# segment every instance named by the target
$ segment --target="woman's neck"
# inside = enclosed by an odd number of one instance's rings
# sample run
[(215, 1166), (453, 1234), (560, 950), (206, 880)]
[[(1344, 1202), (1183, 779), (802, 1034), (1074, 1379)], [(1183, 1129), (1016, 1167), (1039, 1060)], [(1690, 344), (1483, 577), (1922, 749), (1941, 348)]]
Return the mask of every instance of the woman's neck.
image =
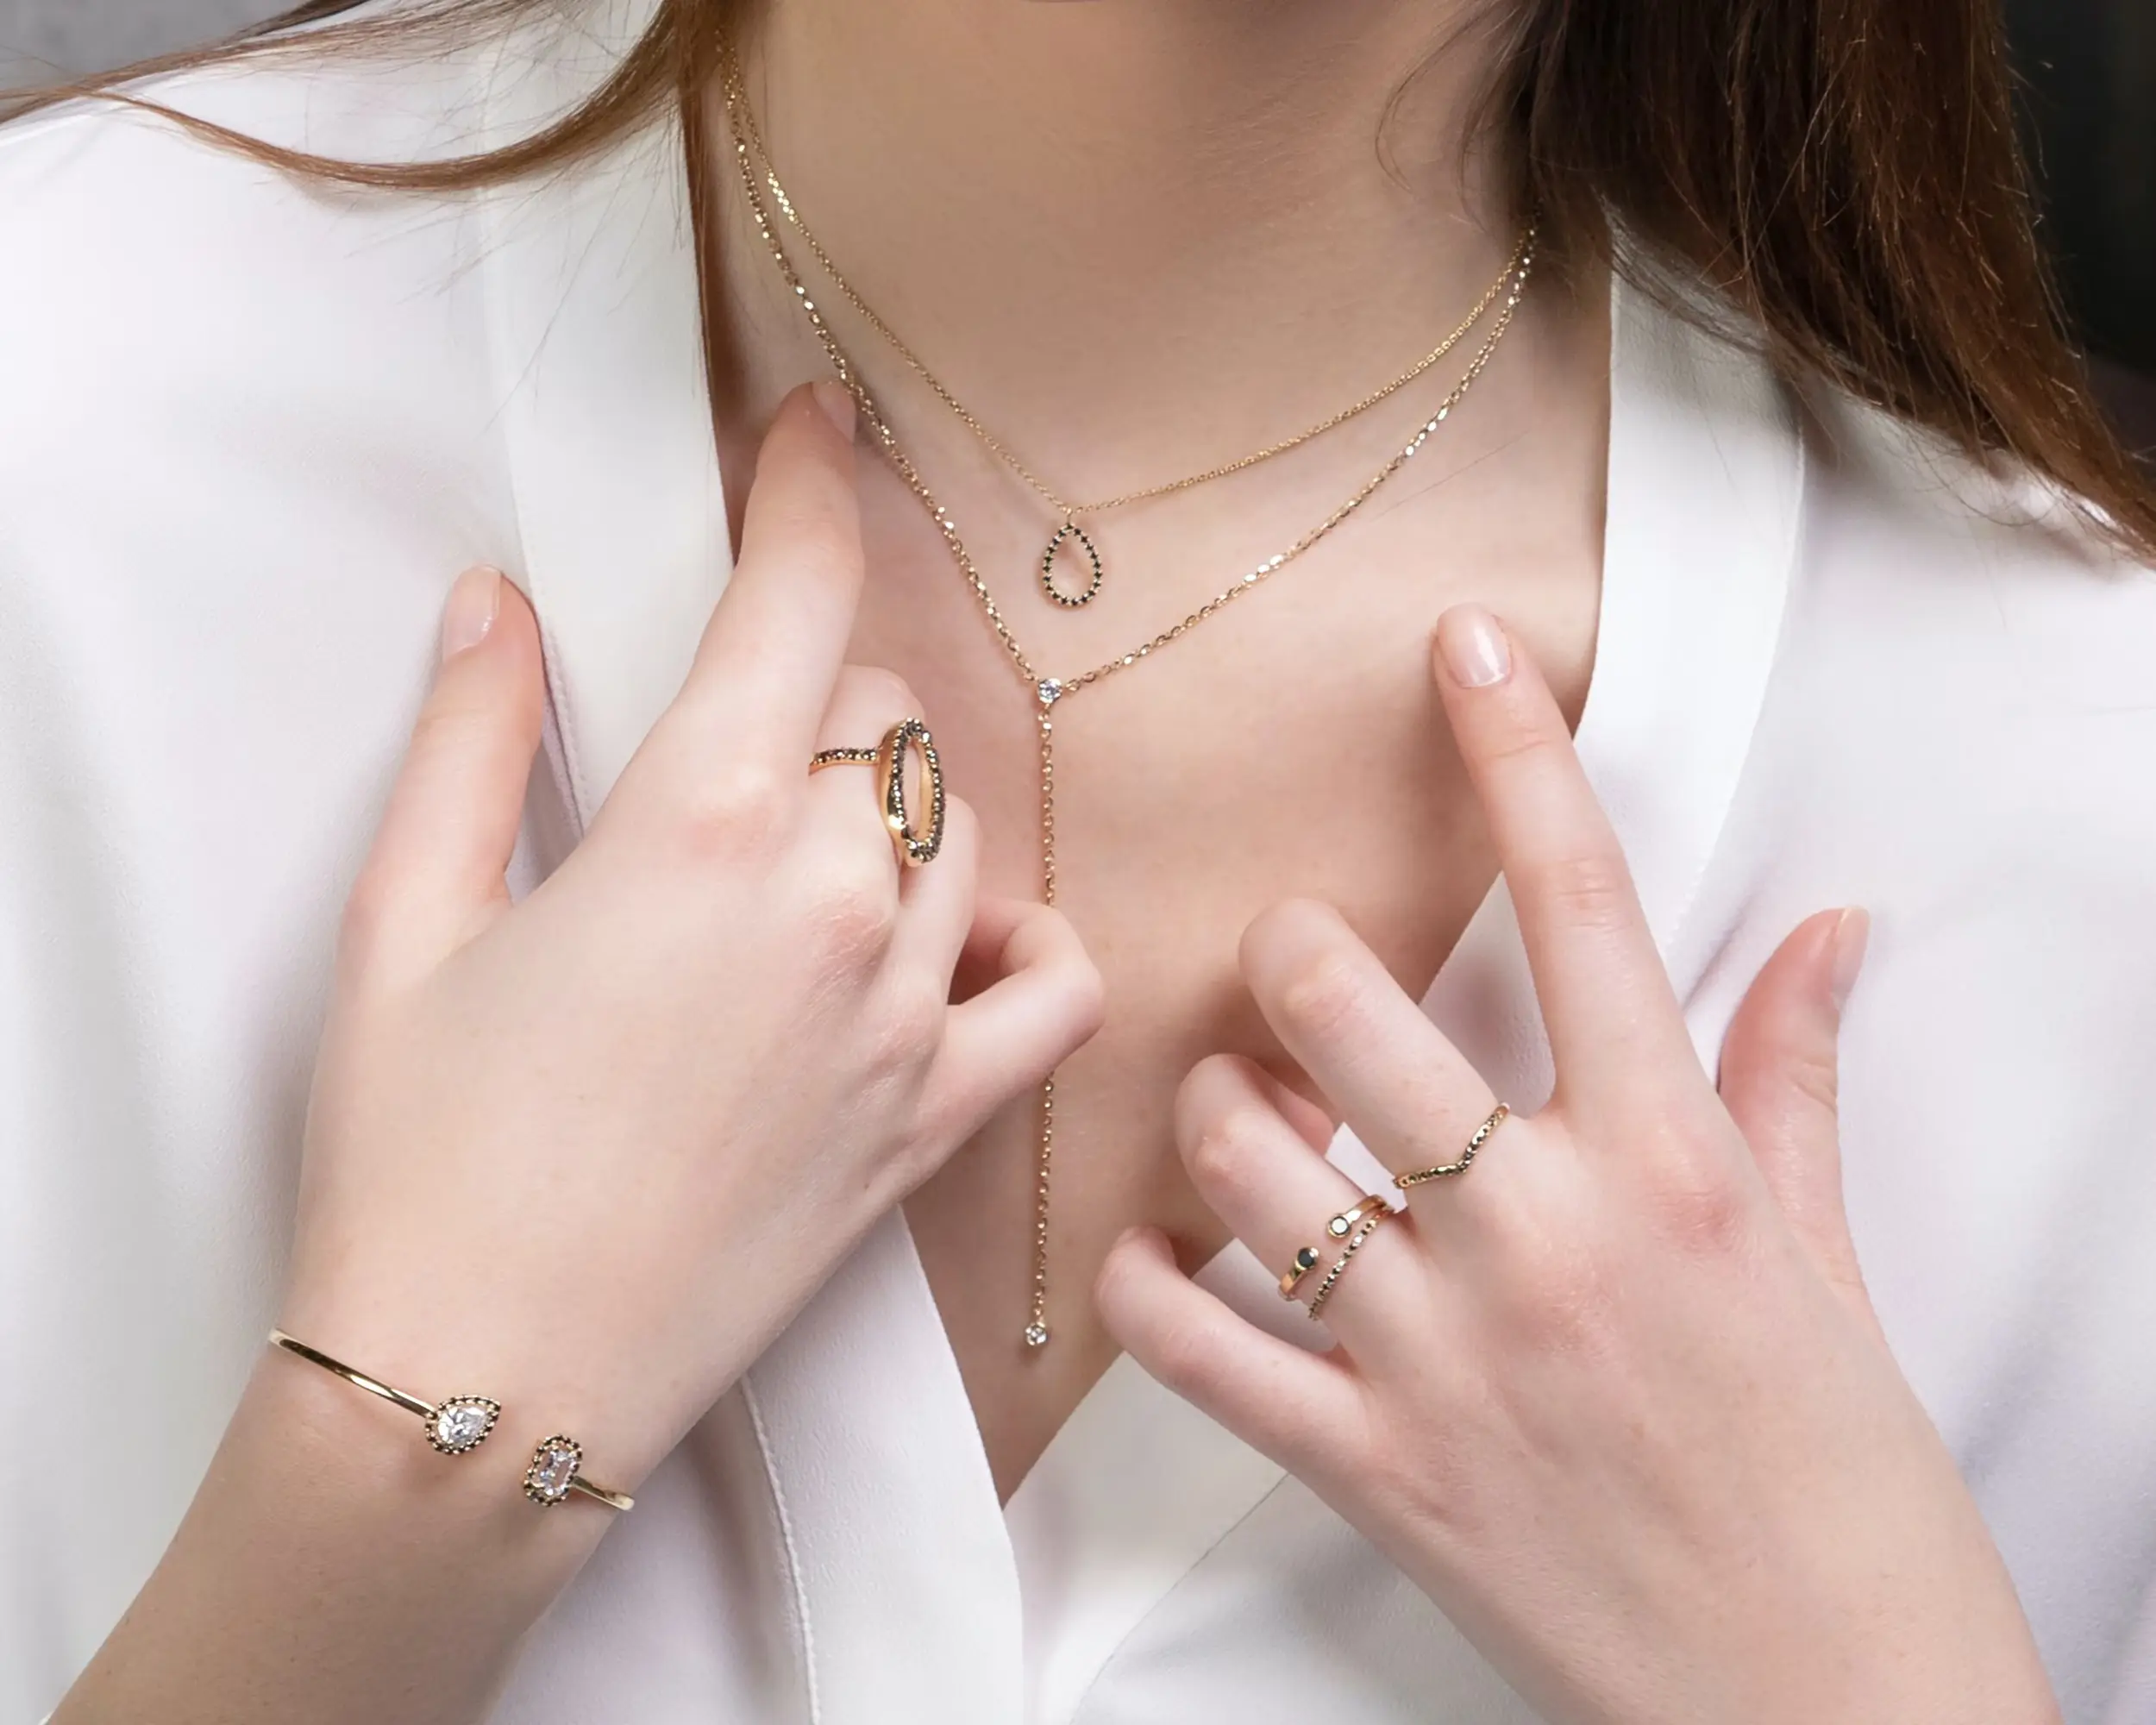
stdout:
[(1460, 148), (1488, 58), (1447, 0), (935, 0), (899, 7), (868, 0), (798, 0), (766, 9), (743, 42), (749, 93), (788, 190), (859, 290), (989, 423), (1006, 425), (1077, 492), (1100, 491), (1325, 414), (1429, 346), (1499, 273), (1514, 238), (1487, 165)]

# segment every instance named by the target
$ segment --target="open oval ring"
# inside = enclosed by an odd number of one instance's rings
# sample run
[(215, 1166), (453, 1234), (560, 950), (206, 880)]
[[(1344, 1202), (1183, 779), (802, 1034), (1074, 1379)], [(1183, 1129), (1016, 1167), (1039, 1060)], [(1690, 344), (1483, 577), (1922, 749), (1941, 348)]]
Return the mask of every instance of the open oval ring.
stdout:
[[(911, 868), (924, 865), (938, 855), (945, 831), (946, 796), (939, 760), (930, 730), (921, 721), (909, 718), (893, 726), (875, 749), (841, 748), (819, 751), (810, 762), (811, 773), (840, 764), (867, 764), (875, 768), (884, 820), (902, 863)], [(906, 781), (909, 752), (918, 753), (922, 765), (927, 803), (925, 828), (917, 823), (906, 801)]]

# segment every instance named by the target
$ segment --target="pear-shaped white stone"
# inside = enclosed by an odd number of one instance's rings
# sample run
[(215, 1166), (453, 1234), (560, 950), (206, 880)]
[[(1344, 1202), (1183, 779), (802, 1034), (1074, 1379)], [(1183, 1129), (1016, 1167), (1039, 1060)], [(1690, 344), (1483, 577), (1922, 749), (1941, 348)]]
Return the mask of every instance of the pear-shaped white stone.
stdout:
[(446, 1405), (436, 1411), (434, 1430), (437, 1442), (444, 1448), (457, 1452), (472, 1447), (486, 1436), (492, 1422), (486, 1408), (472, 1405)]

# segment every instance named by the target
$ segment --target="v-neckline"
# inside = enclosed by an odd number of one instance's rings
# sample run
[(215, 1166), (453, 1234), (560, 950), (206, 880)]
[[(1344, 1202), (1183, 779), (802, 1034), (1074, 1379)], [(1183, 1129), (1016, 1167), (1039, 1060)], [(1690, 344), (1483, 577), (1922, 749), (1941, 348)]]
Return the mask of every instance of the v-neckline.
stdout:
[[(1082, 1402), (1003, 1508), (968, 1396), (902, 1215), (887, 1219), (747, 1377), (743, 1389), (768, 1471), (812, 1717), (844, 1725), (912, 1718), (1066, 1719), (1120, 1637), (1280, 1483), (1280, 1473), (1119, 1359)], [(704, 367), (693, 233), (679, 128), (661, 128), (568, 175), (487, 197), (489, 329), (522, 542), (520, 570), (542, 622), (564, 776), (579, 822), (587, 821), (679, 684), (731, 561)], [(1631, 292), (1614, 302), (1609, 501), (1595, 664), (1577, 740), (1618, 828), (1657, 938), (1669, 955), (1733, 798), (1774, 656), (1803, 483), (1793, 406), (1762, 365)], [(1432, 986), (1428, 1010), (1507, 1096), (1532, 1107), (1549, 1092), (1548, 1061), (1507, 895), (1497, 884)], [(569, 57), (498, 78), (488, 107), (492, 134), (513, 136), (562, 105), (594, 71)], [(1201, 1275), (1238, 1304), (1280, 1322), (1266, 1270), (1232, 1244)], [(634, 37), (646, 0), (617, 0), (612, 23), (586, 38), (597, 63)], [(1144, 1473), (1109, 1466), (1134, 1432), (1145, 1439)], [(1346, 1167), (1364, 1152), (1344, 1133), (1332, 1152)]]

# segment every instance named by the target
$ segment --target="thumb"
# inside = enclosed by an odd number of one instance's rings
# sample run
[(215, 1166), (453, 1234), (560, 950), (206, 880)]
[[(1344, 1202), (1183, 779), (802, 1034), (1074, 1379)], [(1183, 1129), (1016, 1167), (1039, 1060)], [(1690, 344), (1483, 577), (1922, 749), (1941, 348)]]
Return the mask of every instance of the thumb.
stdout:
[(1746, 1140), (1777, 1204), (1820, 1271), (1876, 1333), (1877, 1328), (1851, 1239), (1844, 1201), (1838, 1126), (1838, 1039), (1842, 1008), (1863, 963), (1869, 930), (1867, 913), (1853, 909), (1820, 913), (1800, 925), (1770, 957), (1738, 1009), (1722, 1047), (1720, 1089), (1725, 1105)]
[(372, 973), (403, 974), (430, 968), (478, 932), (509, 904), (505, 873), (519, 831), (529, 776), (543, 723), (545, 685), (536, 621), (527, 602), (500, 571), (482, 568), (467, 571), (452, 587), (441, 623), (441, 668), (420, 715), (376, 838), (348, 906), (343, 933), (343, 957)]

